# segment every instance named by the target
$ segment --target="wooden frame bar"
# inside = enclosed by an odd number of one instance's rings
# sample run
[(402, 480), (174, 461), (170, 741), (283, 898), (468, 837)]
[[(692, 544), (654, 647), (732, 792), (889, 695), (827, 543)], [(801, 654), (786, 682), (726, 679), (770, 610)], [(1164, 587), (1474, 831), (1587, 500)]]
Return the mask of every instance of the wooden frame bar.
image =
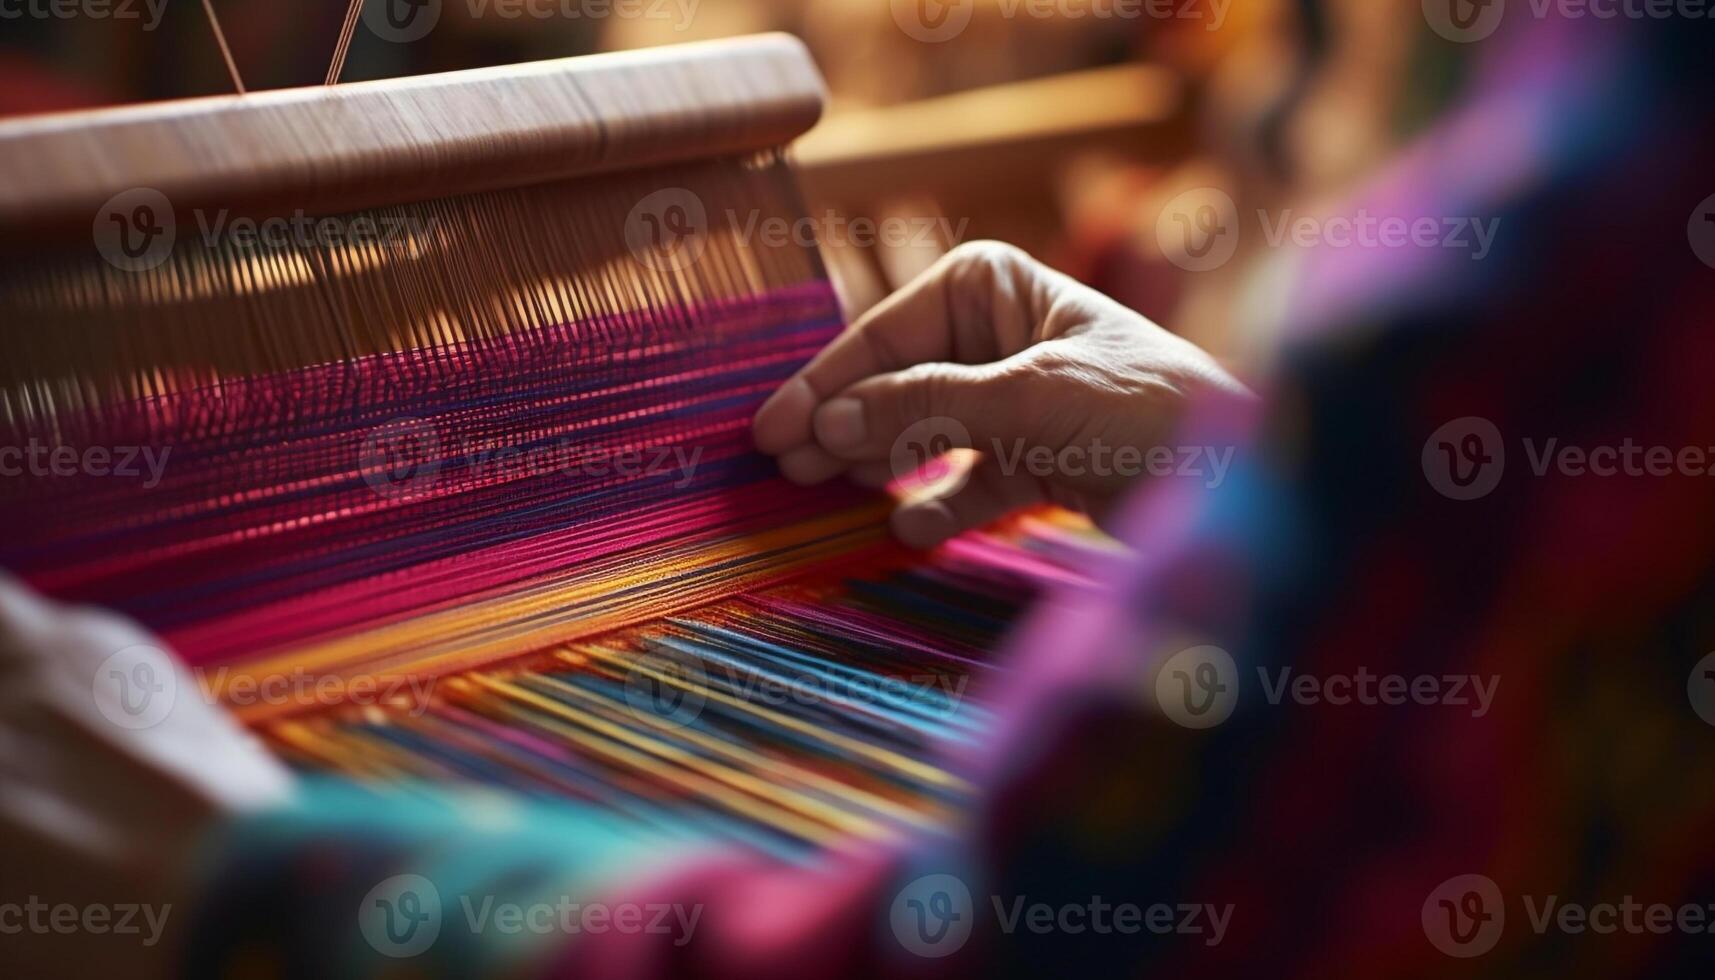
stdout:
[(99, 210), (115, 194), (140, 186), (159, 190), (180, 207), (226, 208), (251, 215), (299, 208), (309, 214), (329, 214), (783, 145), (815, 124), (823, 109), (824, 83), (802, 43), (786, 34), (770, 35), (337, 86), (270, 91), (40, 116), (0, 123), (0, 236), (8, 247), (27, 247), (32, 234), (89, 229)]

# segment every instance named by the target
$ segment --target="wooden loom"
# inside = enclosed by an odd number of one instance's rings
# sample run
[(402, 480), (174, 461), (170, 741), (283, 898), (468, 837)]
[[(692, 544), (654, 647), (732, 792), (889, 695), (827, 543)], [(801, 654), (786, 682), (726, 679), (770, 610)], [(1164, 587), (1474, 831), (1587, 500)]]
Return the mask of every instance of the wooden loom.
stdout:
[[(814, 248), (747, 238), (729, 213), (796, 221), (804, 213), (781, 149), (818, 119), (823, 88), (805, 50), (786, 36), (766, 37), (416, 78), (60, 115), (0, 124), (0, 222), (9, 259), (0, 277), (0, 446), (47, 450), (48, 464), (0, 481), (0, 563), (54, 596), (115, 606), (157, 630), (205, 685), (297, 763), (379, 781), (429, 777), (559, 793), (616, 808), (655, 830), (719, 835), (786, 852), (946, 822), (965, 788), (934, 757), (986, 728), (980, 698), (966, 693), (1014, 610), (1046, 583), (1074, 577), (1077, 524), (1052, 518), (967, 539), (926, 560), (894, 551), (880, 527), (885, 506), (852, 490), (789, 488), (748, 447), (748, 419), (764, 397), (842, 327), (839, 309)], [(153, 487), (111, 465), (126, 450), (164, 462)], [(309, 677), (316, 695), (266, 696), (270, 681)], [(272, 240), (231, 233), (243, 217), (288, 230)], [(431, 695), (410, 699), (388, 680), (434, 679)], [(667, 473), (616, 461), (670, 458), (681, 464)]]

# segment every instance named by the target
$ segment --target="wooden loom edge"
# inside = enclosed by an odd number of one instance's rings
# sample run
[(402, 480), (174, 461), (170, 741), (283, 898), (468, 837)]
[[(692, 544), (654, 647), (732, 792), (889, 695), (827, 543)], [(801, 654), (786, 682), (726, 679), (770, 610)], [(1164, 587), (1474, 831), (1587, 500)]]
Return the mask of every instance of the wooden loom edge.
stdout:
[(28, 249), (31, 235), (88, 231), (110, 197), (143, 186), (162, 192), (178, 208), (224, 208), (247, 215), (281, 213), (291, 209), (322, 215), (782, 146), (817, 123), (825, 100), (823, 81), (803, 43), (787, 34), (766, 35), (394, 79), (210, 97), (29, 117), (0, 123), (0, 243)]

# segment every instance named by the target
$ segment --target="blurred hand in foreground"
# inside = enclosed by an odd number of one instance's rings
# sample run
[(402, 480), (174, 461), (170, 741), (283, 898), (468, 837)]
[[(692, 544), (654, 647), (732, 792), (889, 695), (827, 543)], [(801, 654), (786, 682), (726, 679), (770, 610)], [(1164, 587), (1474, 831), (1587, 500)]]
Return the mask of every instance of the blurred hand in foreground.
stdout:
[(203, 690), (156, 638), (136, 624), (110, 612), (55, 604), (0, 572), (0, 903), (17, 904), (19, 916), (0, 937), (0, 949), (18, 976), (167, 976), (189, 922), (189, 866), (200, 838), (224, 816), (281, 802), (291, 791), (291, 776), (257, 739), (204, 697)]

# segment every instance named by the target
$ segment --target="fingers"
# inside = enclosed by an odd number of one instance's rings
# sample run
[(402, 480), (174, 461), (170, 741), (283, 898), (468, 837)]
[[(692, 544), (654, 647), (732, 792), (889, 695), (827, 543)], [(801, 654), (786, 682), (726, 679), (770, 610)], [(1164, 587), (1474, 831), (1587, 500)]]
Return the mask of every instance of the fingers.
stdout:
[(776, 392), (757, 413), (753, 427), (756, 446), (762, 451), (776, 456), (813, 441), (812, 417), (817, 407), (854, 383), (873, 376), (932, 362), (982, 363), (997, 360), (1029, 346), (1035, 330), (1036, 291), (1029, 286), (1039, 278), (1039, 267), (1015, 247), (975, 242), (952, 251), (928, 271), (869, 311)]
[[(753, 441), (760, 452), (783, 457), (789, 450), (811, 443), (810, 419), (821, 398), (801, 372), (787, 381), (767, 399), (754, 417), (752, 425)], [(849, 329), (840, 339), (852, 334)]]
[(817, 405), (862, 378), (924, 362), (949, 360), (952, 345), (945, 305), (945, 293), (933, 269), (859, 319), (771, 397), (756, 414), (753, 427), (756, 446), (765, 453), (778, 454), (811, 441), (810, 419)]
[(798, 484), (818, 483), (843, 473), (865, 486), (878, 487), (909, 473), (951, 448), (976, 448), (984, 454), (957, 493), (903, 502), (893, 516), (894, 533), (906, 543), (925, 548), (1047, 498), (1040, 479), (1026, 474), (1006, 475), (992, 447), (1026, 443), (1054, 407), (1050, 372), (1040, 371), (1036, 358), (1049, 352), (1044, 339), (1065, 334), (1049, 321), (1072, 324), (1082, 306), (1058, 302), (1079, 287), (1007, 245), (980, 243), (956, 249), (923, 275), (866, 314), (769, 398), (753, 421), (757, 449), (777, 456), (782, 474)]
[(968, 481), (955, 492), (939, 498), (901, 503), (891, 517), (891, 528), (898, 539), (910, 547), (931, 548), (964, 531), (985, 526), (1018, 509), (1042, 502), (1047, 499), (1040, 481), (1022, 474), (1007, 475), (995, 459), (983, 460), (969, 475)]
[(817, 407), (811, 422), (816, 444), (831, 455), (847, 462), (887, 460), (901, 448), (900, 439), (929, 423), (940, 433), (949, 428), (958, 431), (949, 448), (987, 449), (995, 439), (1005, 441), (1022, 437), (1029, 424), (1028, 415), (1033, 396), (1026, 366), (1027, 354), (998, 363), (976, 366), (941, 363), (922, 364), (903, 370), (864, 378)]
[(815, 485), (826, 481), (846, 470), (848, 464), (813, 443), (798, 446), (782, 454), (777, 461), (782, 475), (791, 482), (803, 486)]

